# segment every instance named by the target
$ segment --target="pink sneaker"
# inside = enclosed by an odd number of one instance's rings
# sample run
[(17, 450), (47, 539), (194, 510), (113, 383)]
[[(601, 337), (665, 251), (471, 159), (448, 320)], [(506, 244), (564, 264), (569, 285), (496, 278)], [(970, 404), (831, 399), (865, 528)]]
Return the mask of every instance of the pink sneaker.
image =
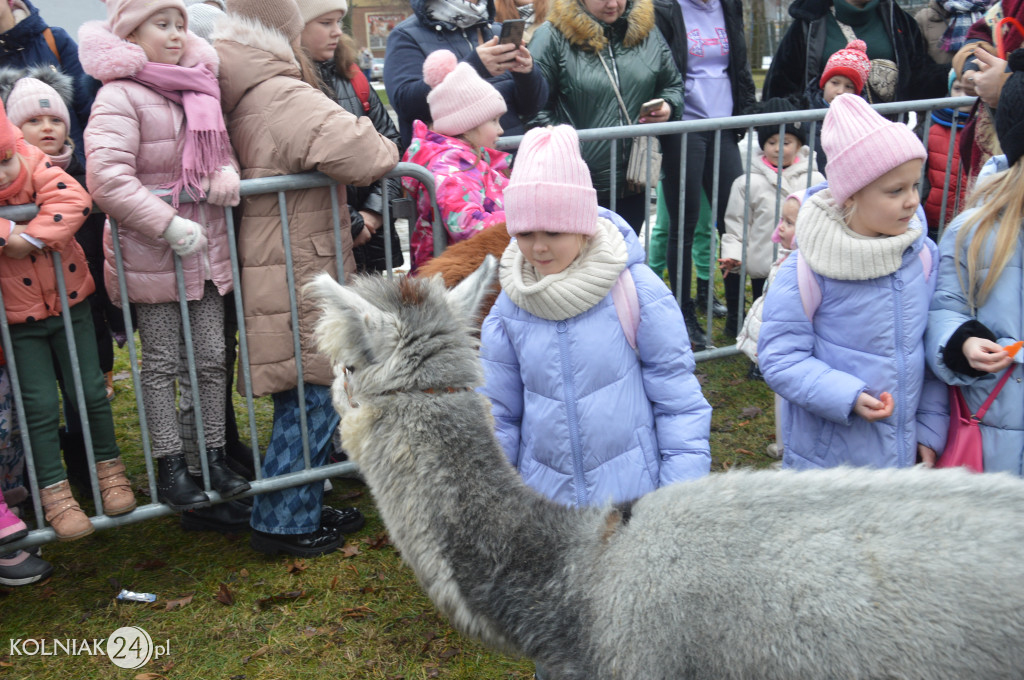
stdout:
[(0, 544), (14, 541), (28, 534), (28, 530), (27, 525), (17, 516), (14, 514), (0, 495)]

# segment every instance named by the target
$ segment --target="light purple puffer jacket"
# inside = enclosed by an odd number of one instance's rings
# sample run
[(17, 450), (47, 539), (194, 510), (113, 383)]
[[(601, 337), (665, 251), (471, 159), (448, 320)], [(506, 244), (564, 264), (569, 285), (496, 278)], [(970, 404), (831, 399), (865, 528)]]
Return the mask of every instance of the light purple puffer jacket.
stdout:
[[(202, 299), (205, 280), (212, 279), (222, 295), (232, 290), (229, 245), (223, 208), (214, 205), (182, 203), (177, 211), (151, 191), (179, 177), (185, 136), (185, 120), (183, 108), (149, 88), (129, 78), (143, 68), (148, 60), (142, 48), (117, 37), (102, 21), (84, 23), (79, 32), (79, 54), (84, 71), (104, 83), (97, 94), (84, 137), (87, 166), (87, 186), (97, 205), (117, 222), (130, 302), (148, 303), (177, 301), (173, 251), (161, 236), (175, 214), (204, 224), (209, 245), (201, 251), (182, 258), (188, 300)], [(219, 62), (216, 51), (202, 39), (189, 32), (180, 64), (184, 67), (204, 63), (217, 73)], [(121, 305), (109, 222), (104, 233), (105, 280), (112, 302)]]

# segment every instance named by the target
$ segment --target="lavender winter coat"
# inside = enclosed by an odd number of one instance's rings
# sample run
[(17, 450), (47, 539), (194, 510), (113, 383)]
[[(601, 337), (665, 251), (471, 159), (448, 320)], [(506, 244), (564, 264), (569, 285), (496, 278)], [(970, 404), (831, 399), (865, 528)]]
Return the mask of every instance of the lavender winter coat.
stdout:
[(610, 294), (589, 310), (564, 321), (545, 320), (517, 307), (503, 291), (483, 324), (481, 356), (486, 380), (481, 390), (492, 402), (498, 437), (508, 457), (530, 487), (562, 504), (582, 506), (633, 500), (661, 486), (706, 475), (710, 469), (709, 436), (711, 410), (694, 375), (695, 364), (679, 308), (667, 287), (644, 264), (644, 253), (631, 228), (616, 215), (602, 208), (599, 215), (613, 221), (627, 241), (629, 268), (635, 283), (640, 309), (636, 352), (629, 346)]
[[(175, 214), (205, 225), (208, 242), (207, 249), (182, 258), (188, 300), (202, 299), (206, 279), (210, 277), (222, 295), (232, 290), (229, 245), (223, 208), (205, 204), (182, 203), (177, 211), (151, 191), (179, 177), (185, 136), (185, 119), (182, 107), (140, 83), (128, 79), (149, 62), (142, 48), (117, 37), (102, 21), (83, 23), (79, 33), (81, 63), (85, 72), (105, 83), (97, 94), (84, 138), (87, 161), (86, 185), (100, 209), (117, 223), (130, 302), (160, 303), (178, 300), (172, 249), (161, 236)], [(216, 52), (207, 42), (188, 32), (181, 66), (208, 65), (216, 74), (219, 64)], [(121, 305), (109, 222), (104, 235), (106, 287), (113, 303)]]
[[(848, 465), (872, 467), (909, 467), (915, 463), (917, 443), (922, 443), (942, 454), (948, 422), (945, 387), (926, 370), (923, 341), (931, 295), (935, 287), (938, 258), (934, 244), (922, 234), (903, 254), (901, 268), (890, 275), (866, 280), (837, 280), (813, 273), (820, 287), (821, 301), (810, 321), (805, 314), (798, 282), (796, 254), (786, 259), (766, 296), (758, 344), (759, 365), (769, 386), (786, 400), (782, 413), (785, 467), (801, 469)], [(857, 398), (864, 390), (876, 397), (886, 390), (894, 396), (895, 410), (889, 418), (871, 423), (852, 413)], [(926, 279), (920, 249), (931, 249), (931, 274)]]

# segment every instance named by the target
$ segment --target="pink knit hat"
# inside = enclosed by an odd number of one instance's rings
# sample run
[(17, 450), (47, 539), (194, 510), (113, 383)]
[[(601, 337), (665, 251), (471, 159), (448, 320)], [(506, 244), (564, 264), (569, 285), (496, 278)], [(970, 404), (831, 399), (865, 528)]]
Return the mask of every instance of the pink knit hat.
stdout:
[(570, 125), (536, 128), (527, 132), (519, 148), (508, 186), (503, 190), (507, 230), (510, 235), (532, 231), (576, 233), (593, 236), (597, 229), (598, 205), (589, 170), (581, 155), (577, 132)]
[(58, 93), (49, 85), (38, 79), (25, 77), (17, 81), (8, 96), (7, 101), (7, 115), (11, 123), (20, 128), (23, 123), (36, 116), (48, 115), (56, 117), (62, 120), (69, 131), (70, 129), (70, 116), (69, 111), (65, 103)]
[(855, 94), (841, 94), (832, 103), (822, 125), (821, 141), (827, 160), (825, 173), (836, 204), (842, 206), (850, 196), (891, 170), (913, 159), (926, 160), (926, 151), (921, 142), (906, 125), (887, 120), (872, 109), (864, 99)]
[(458, 136), (506, 112), (507, 108), (503, 97), (492, 85), (481, 78), (473, 67), (466, 63), (460, 63), (451, 51), (442, 49), (432, 52), (425, 60), (423, 66), (424, 81), (432, 88), (427, 98), (433, 122), (432, 128), (443, 135)]
[(183, 17), (186, 30), (188, 26), (188, 15), (184, 0), (104, 0), (107, 7), (107, 22), (112, 32), (120, 38), (125, 39), (152, 14), (165, 9), (178, 9)]
[(837, 51), (829, 57), (819, 83), (820, 88), (824, 88), (826, 82), (835, 75), (842, 75), (847, 77), (853, 82), (857, 95), (861, 93), (870, 73), (870, 61), (866, 53), (867, 47), (865, 41), (857, 39), (849, 42), (846, 48)]

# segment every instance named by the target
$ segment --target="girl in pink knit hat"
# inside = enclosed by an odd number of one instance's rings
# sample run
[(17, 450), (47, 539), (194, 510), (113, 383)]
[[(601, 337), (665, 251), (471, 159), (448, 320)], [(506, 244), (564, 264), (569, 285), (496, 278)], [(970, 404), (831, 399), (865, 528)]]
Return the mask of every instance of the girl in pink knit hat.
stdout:
[(856, 94), (841, 94), (833, 102), (822, 127), (822, 141), (829, 159), (826, 171), (829, 186), (805, 198), (796, 222), (797, 254), (786, 259), (766, 297), (757, 348), (759, 364), (767, 384), (786, 401), (783, 407), (784, 468), (805, 469), (846, 465), (876, 467), (910, 467), (919, 459), (929, 465), (944, 448), (948, 419), (945, 388), (925, 369), (923, 338), (938, 265), (937, 248), (929, 238), (920, 205), (919, 182), (926, 149), (907, 126), (884, 119)]
[[(502, 131), (499, 120), (506, 111), (505, 99), (491, 84), (482, 79), (470, 65), (458, 62), (454, 54), (447, 50), (436, 50), (427, 57), (423, 66), (424, 80), (433, 88), (427, 97), (432, 119), (430, 126), (419, 120), (414, 122), (412, 140), (402, 160), (423, 165), (433, 174), (440, 217), (446, 231), (444, 237), (447, 244), (464, 240), (484, 229), (505, 220), (502, 193), (508, 182), (509, 154), (493, 149)], [(433, 212), (429, 194), (420, 182), (412, 178), (404, 178), (403, 183), (417, 202), (417, 220), (411, 238), (412, 271), (434, 255)]]
[(481, 390), (491, 401), (497, 434), (508, 457), (528, 485), (561, 504), (579, 506), (631, 501), (660, 486), (707, 475), (710, 466), (709, 433), (711, 410), (693, 373), (695, 365), (680, 308), (665, 283), (645, 264), (645, 254), (631, 227), (618, 215), (600, 207), (573, 127), (563, 126), (531, 129), (524, 137), (505, 197), (507, 230), (514, 238), (502, 256), (499, 277), (502, 291), (481, 327), (481, 356), (486, 381)]

